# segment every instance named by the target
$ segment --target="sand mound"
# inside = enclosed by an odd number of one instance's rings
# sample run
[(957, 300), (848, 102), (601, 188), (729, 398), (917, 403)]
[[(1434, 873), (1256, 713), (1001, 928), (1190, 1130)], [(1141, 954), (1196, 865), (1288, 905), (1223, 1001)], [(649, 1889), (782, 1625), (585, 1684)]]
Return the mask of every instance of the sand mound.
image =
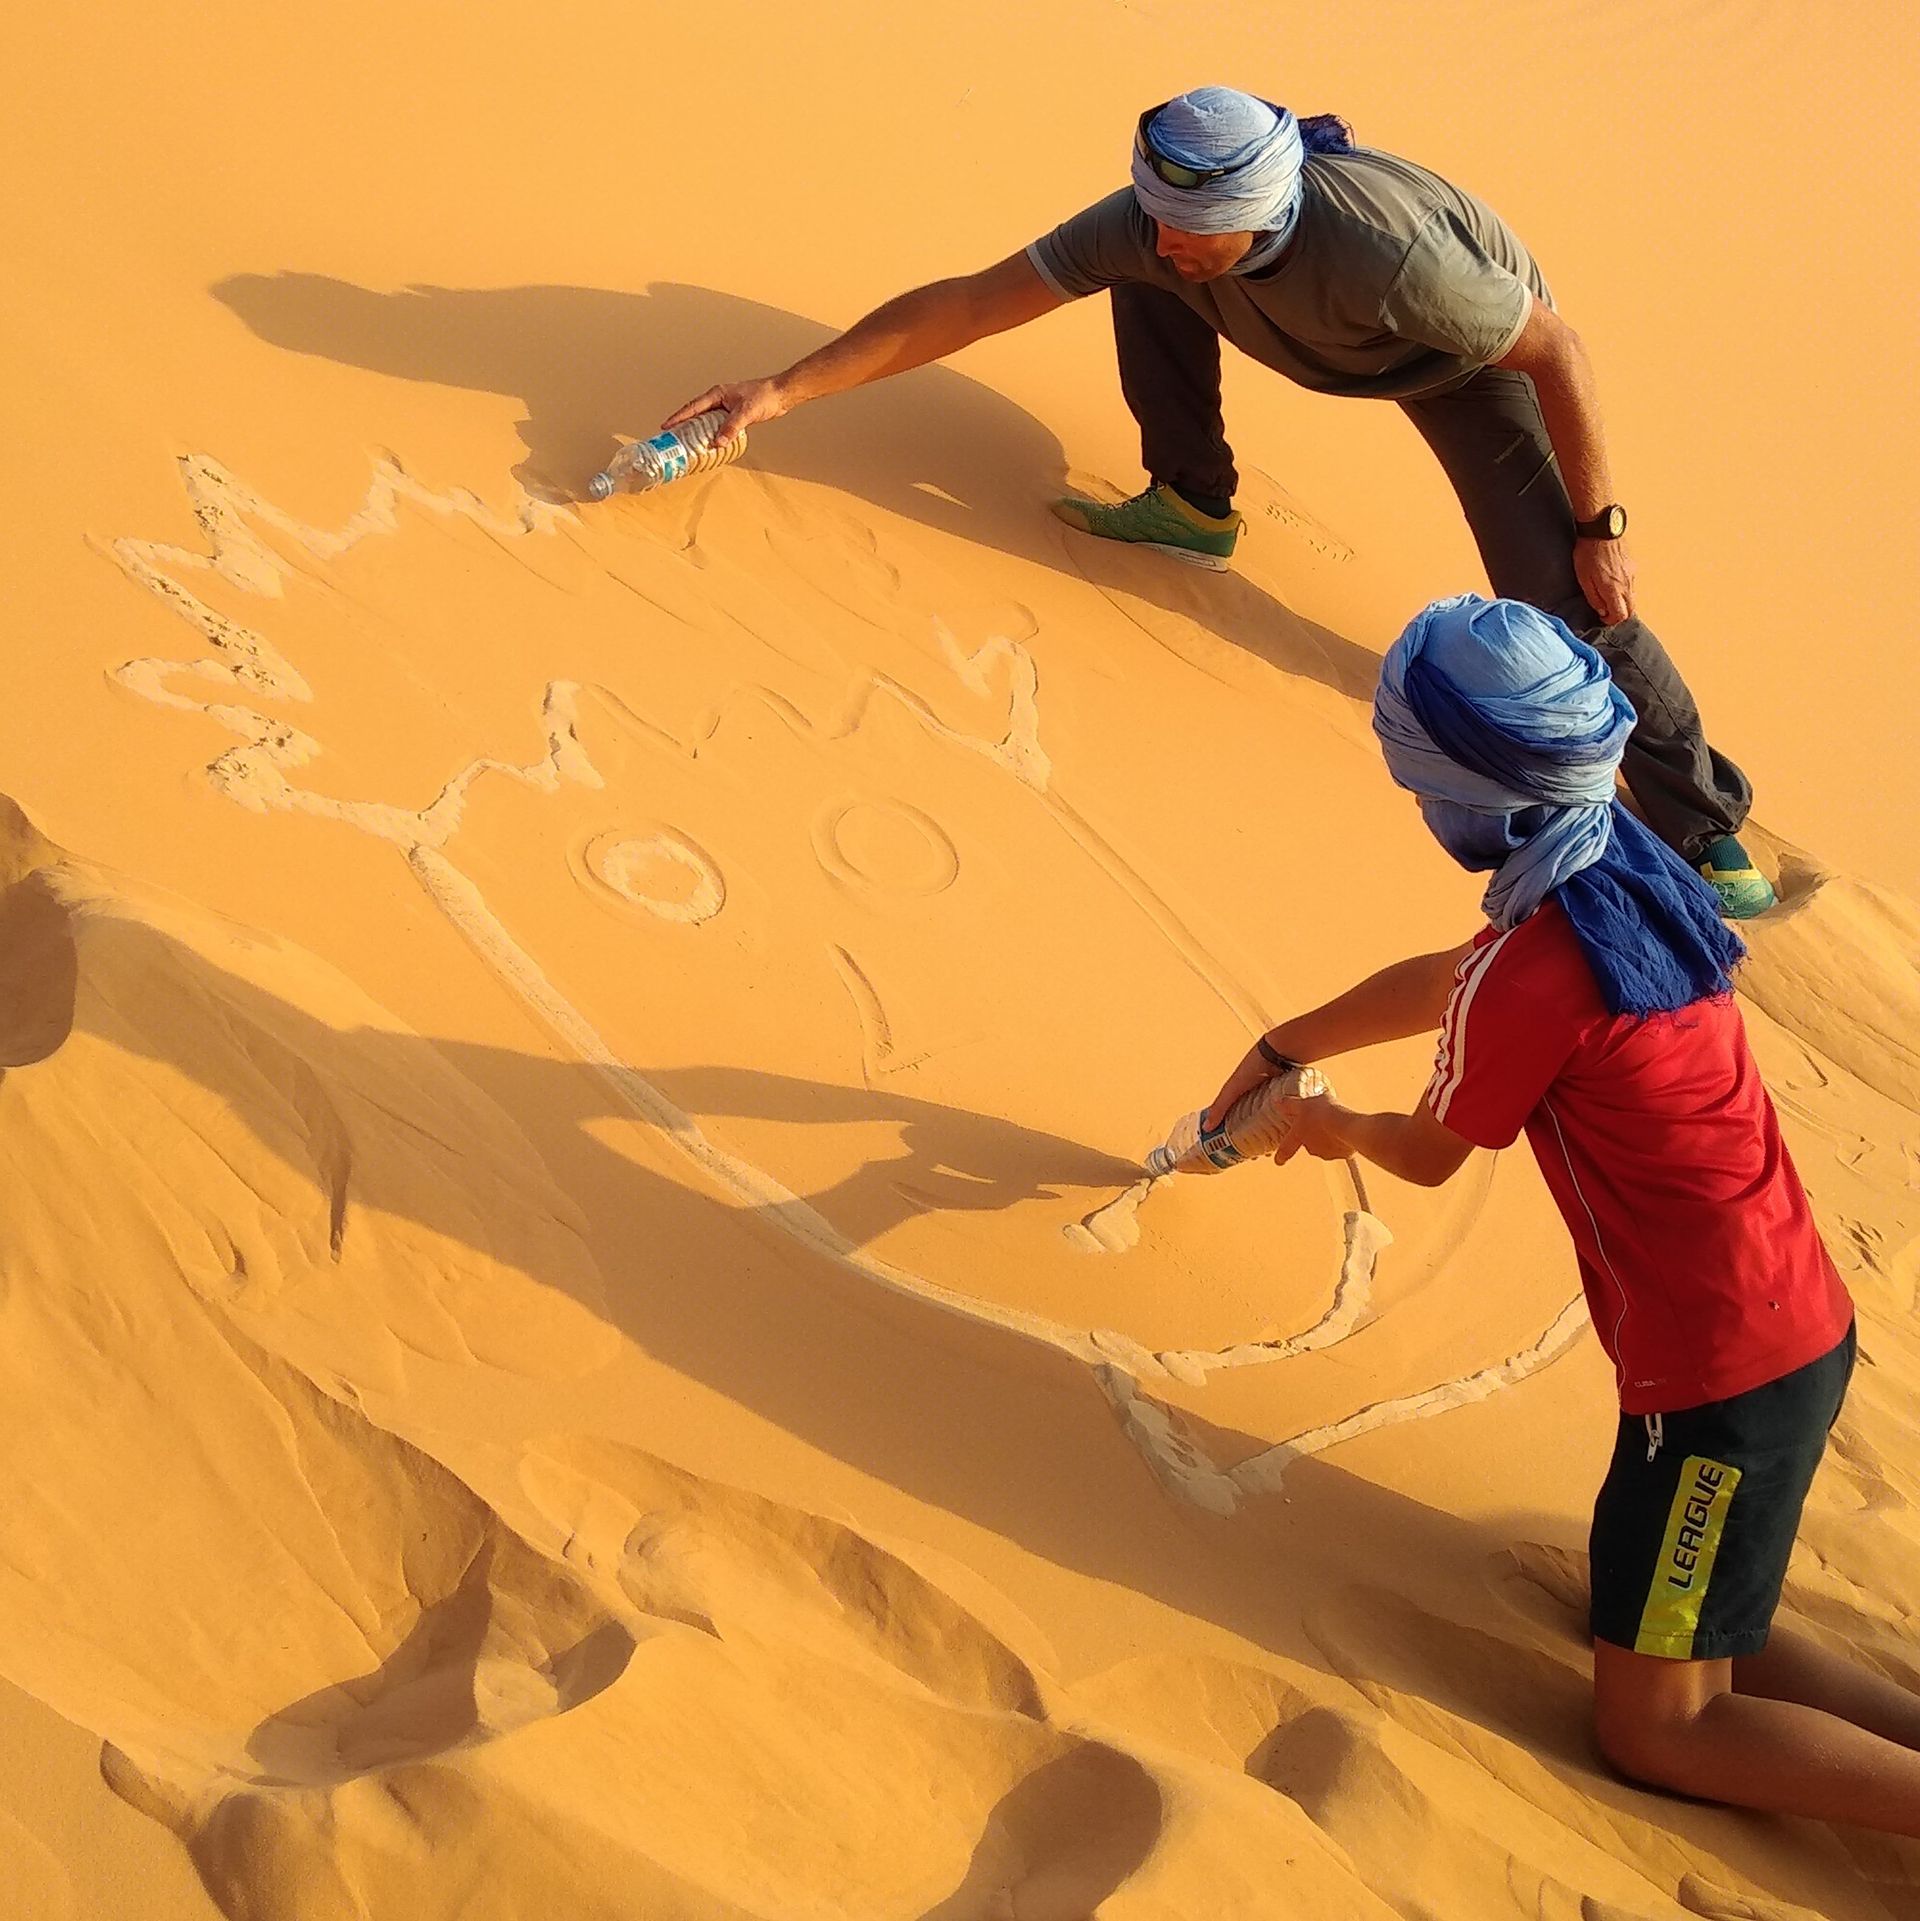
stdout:
[[(1649, 612), (1755, 786), (1784, 910), (1753, 929), (1748, 1021), (1822, 1224), (1862, 1308), (1863, 1360), (1786, 1591), (1801, 1629), (1915, 1683), (1920, 877), (1902, 773), (1917, 686), (1900, 568), (1912, 384), (1887, 314), (1912, 305), (1878, 208), (1912, 168), (1905, 11), (1694, 8), (1448, 17), (1392, 0), (1367, 25), (1224, 2), (1212, 32), (1244, 71), (1197, 75), (1191, 19), (1139, 3), (785, 15), (762, 4), (462, 16), (347, 1), (320, 36), (291, 11), (43, 10), (9, 38), (6, 339), (20, 413), (0, 500), (11, 566), (0, 841), (0, 1879), (7, 1921), (1190, 1921), (1191, 1916), (1906, 1921), (1916, 1851), (1644, 1796), (1607, 1776), (1585, 1730), (1584, 1525), (1612, 1422), (1561, 1229), (1525, 1157), (1483, 1156), (1438, 1193), (1315, 1163), (1146, 1185), (1139, 1159), (1269, 1020), (1473, 926), (1477, 899), (1382, 773), (1364, 710), (1379, 648), (1422, 600), (1480, 582), (1445, 483), (1395, 410), (1320, 401), (1227, 363), (1248, 530), (1234, 575), (1209, 578), (1074, 536), (1044, 511), (1050, 493), (1138, 484), (1099, 301), (755, 433), (742, 462), (650, 498), (578, 505), (614, 445), (711, 381), (782, 366), (900, 287), (999, 258), (1120, 181), (1133, 115), (1182, 84), (1238, 77), (1452, 173), (1515, 220), (1593, 351)], [(1428, 1064), (1420, 1042), (1340, 1063), (1357, 1105), (1404, 1103)]]

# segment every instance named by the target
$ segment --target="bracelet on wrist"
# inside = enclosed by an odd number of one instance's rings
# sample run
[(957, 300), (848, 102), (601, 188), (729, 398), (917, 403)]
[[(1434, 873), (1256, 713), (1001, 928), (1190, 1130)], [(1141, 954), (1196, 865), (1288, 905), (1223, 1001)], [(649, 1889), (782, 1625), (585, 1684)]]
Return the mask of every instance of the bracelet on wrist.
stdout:
[(1282, 1073), (1299, 1068), (1300, 1064), (1274, 1049), (1263, 1034), (1255, 1043), (1256, 1050), (1264, 1061), (1278, 1073)]

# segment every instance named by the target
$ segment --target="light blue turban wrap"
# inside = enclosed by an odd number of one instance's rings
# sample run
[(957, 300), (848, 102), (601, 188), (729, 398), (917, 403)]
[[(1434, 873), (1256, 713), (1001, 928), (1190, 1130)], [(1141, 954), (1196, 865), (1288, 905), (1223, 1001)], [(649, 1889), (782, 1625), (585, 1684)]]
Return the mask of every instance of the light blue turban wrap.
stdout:
[(1156, 148), (1169, 159), (1197, 169), (1232, 168), (1232, 172), (1194, 189), (1180, 189), (1160, 180), (1136, 149), (1132, 158), (1132, 182), (1139, 204), (1149, 216), (1179, 231), (1204, 235), (1248, 231), (1257, 235), (1253, 248), (1232, 270), (1239, 275), (1269, 264), (1284, 248), (1298, 221), (1301, 203), (1301, 172), (1305, 150), (1299, 125), (1291, 112), (1229, 87), (1204, 87), (1177, 97), (1160, 110), (1149, 127)]
[(1494, 874), (1482, 904), (1496, 928), (1516, 926), (1551, 896), (1560, 899), (1611, 1012), (1639, 1015), (1669, 1011), (1729, 990), (1731, 971), (1746, 951), (1721, 918), (1709, 884), (1616, 801), (1614, 776), (1636, 717), (1599, 655), (1556, 618), (1521, 602), (1464, 595), (1435, 602), (1414, 619), (1384, 658), (1373, 723), (1394, 781), (1417, 795), (1428, 827), (1462, 866)]

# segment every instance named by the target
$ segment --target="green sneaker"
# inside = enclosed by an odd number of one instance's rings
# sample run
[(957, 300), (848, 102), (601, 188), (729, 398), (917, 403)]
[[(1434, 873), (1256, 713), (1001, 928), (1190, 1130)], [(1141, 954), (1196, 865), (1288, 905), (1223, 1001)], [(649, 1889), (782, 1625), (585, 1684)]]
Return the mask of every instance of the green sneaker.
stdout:
[(1169, 486), (1157, 484), (1128, 499), (1112, 504), (1072, 495), (1053, 500), (1050, 511), (1067, 524), (1096, 537), (1140, 545), (1180, 561), (1215, 571), (1227, 571), (1243, 520), (1237, 511), (1217, 520), (1193, 507)]
[(1777, 898), (1773, 887), (1752, 862), (1738, 838), (1723, 835), (1708, 847), (1698, 870), (1718, 895), (1722, 916), (1729, 920), (1743, 920), (1755, 917), (1774, 905)]

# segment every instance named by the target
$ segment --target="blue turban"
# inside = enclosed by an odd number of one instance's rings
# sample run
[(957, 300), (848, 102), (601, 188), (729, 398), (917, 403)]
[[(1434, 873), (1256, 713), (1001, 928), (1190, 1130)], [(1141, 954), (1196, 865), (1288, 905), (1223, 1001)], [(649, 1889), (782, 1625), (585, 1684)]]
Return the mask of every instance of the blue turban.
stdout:
[(1304, 148), (1300, 126), (1291, 112), (1229, 87), (1204, 87), (1177, 97), (1158, 112), (1149, 128), (1155, 146), (1166, 158), (1197, 169), (1231, 168), (1225, 176), (1189, 190), (1168, 185), (1153, 172), (1136, 148), (1132, 161), (1132, 182), (1139, 204), (1150, 217), (1179, 231), (1204, 235), (1248, 231), (1260, 237), (1233, 271), (1243, 273), (1269, 263), (1284, 247), (1299, 219)]
[(1644, 1016), (1726, 992), (1745, 947), (1723, 923), (1712, 888), (1616, 800), (1614, 776), (1636, 716), (1599, 655), (1556, 618), (1523, 603), (1464, 595), (1434, 602), (1411, 622), (1384, 659), (1373, 721), (1393, 780), (1419, 797), (1423, 818), (1448, 852), (1468, 869), (1494, 873), (1482, 904), (1495, 927), (1511, 928), (1554, 895), (1569, 918), (1611, 1013)]

